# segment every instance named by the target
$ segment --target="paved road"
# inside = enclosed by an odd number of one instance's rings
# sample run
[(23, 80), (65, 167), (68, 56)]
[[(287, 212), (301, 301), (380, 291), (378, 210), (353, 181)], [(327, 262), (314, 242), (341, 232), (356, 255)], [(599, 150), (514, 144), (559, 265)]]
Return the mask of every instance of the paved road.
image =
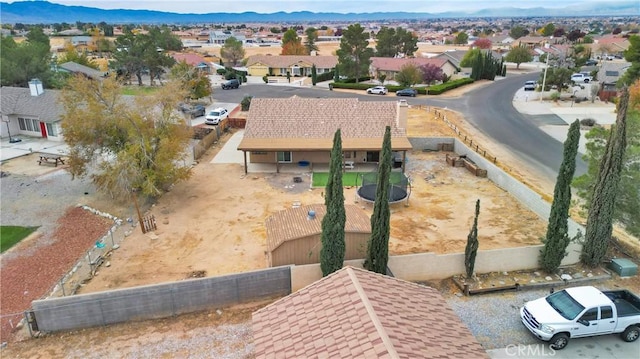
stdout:
[[(504, 146), (554, 182), (556, 178), (563, 156), (563, 144), (539, 129), (538, 125), (550, 122), (557, 123), (565, 123), (554, 115), (540, 115), (536, 116), (520, 114), (513, 106), (512, 102), (513, 94), (522, 87), (523, 81), (538, 79), (539, 73), (508, 77), (476, 90), (467, 93), (462, 108), (458, 108), (465, 116), (466, 120), (475, 126), (488, 136)], [(588, 165), (578, 157), (577, 162), (576, 175), (584, 174)]]

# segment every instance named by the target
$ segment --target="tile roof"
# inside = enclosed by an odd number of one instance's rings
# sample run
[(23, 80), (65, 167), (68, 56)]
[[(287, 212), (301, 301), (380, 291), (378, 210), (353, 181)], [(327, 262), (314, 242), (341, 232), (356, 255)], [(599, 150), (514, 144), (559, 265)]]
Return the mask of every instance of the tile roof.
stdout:
[(597, 80), (600, 82), (609, 84), (616, 83), (620, 77), (624, 74), (631, 65), (631, 63), (625, 62), (619, 62), (603, 61), (601, 67), (598, 72), (597, 76)]
[(175, 62), (180, 62), (184, 61), (188, 64), (192, 66), (197, 66), (202, 63), (206, 63), (206, 62), (205, 58), (197, 54), (191, 53), (172, 53), (171, 56), (177, 61)]
[(99, 79), (104, 77), (105, 73), (90, 67), (73, 62), (67, 62), (59, 65), (59, 67), (72, 73), (80, 73), (85, 75), (93, 79)]
[(356, 98), (303, 98), (295, 96), (289, 98), (253, 98), (248, 115), (243, 139), (238, 147), (239, 150), (331, 150), (335, 131), (340, 127), (344, 150), (373, 150), (381, 148), (385, 127), (391, 125), (392, 145), (394, 150), (407, 150), (412, 148), (406, 136), (406, 129), (397, 127), (396, 120), (398, 113), (398, 102), (388, 101), (360, 101)]
[[(266, 219), (265, 223), (267, 235), (267, 246), (269, 251), (272, 251), (278, 247), (284, 242), (320, 233), (322, 232), (321, 223), (326, 213), (326, 208), (324, 204), (313, 204), (296, 208), (287, 209), (276, 213)], [(355, 205), (347, 204), (345, 206), (346, 217), (345, 230), (346, 233), (371, 233), (370, 217), (363, 211)], [(315, 212), (315, 219), (309, 219), (307, 215), (311, 209)]]
[(371, 68), (383, 71), (392, 71), (396, 72), (400, 71), (402, 67), (408, 64), (413, 64), (419, 67), (427, 64), (431, 64), (441, 68), (445, 65), (448, 59), (442, 58), (397, 58), (375, 57), (371, 57)]
[(439, 292), (435, 289), (352, 267), (346, 267), (314, 283), (253, 313), (253, 332), (256, 358), (471, 358), (489, 358), (484, 350), (448, 305)]
[(38, 96), (31, 96), (29, 88), (13, 87), (2, 87), (0, 90), (1, 94), (0, 99), (0, 114), (9, 116), (10, 115), (36, 118), (43, 122), (49, 123), (58, 121), (62, 112), (62, 108), (58, 103), (58, 98), (60, 94), (60, 90), (45, 89), (43, 93)]
[(317, 68), (326, 68), (330, 69), (335, 67), (338, 62), (337, 56), (314, 56), (308, 55), (304, 56), (300, 55), (282, 55), (278, 56), (264, 55), (254, 55), (248, 58), (246, 66), (248, 67), (257, 64), (261, 64), (266, 65), (272, 68), (283, 68), (290, 67), (294, 65), (302, 63), (315, 64)]

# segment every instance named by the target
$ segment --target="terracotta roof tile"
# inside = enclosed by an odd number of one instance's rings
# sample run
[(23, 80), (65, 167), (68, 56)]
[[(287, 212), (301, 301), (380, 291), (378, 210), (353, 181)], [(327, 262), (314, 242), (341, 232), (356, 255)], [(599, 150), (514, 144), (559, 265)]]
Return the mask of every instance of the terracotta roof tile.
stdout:
[(488, 358), (480, 345), (435, 289), (350, 267), (346, 267), (299, 291), (277, 301), (253, 314), (253, 327), (256, 358), (279, 358), (283, 352), (285, 358), (306, 357), (349, 358), (361, 357), (392, 358)]
[(289, 98), (280, 99), (270, 98), (253, 98), (249, 111), (243, 139), (238, 147), (239, 150), (312, 150), (316, 149), (331, 150), (334, 132), (340, 127), (343, 141), (343, 150), (368, 149), (380, 149), (385, 128), (391, 125), (392, 145), (394, 150), (411, 149), (411, 145), (406, 136), (406, 129), (398, 127), (396, 120), (398, 113), (398, 103), (390, 101), (360, 101), (355, 98), (303, 98), (295, 96)]

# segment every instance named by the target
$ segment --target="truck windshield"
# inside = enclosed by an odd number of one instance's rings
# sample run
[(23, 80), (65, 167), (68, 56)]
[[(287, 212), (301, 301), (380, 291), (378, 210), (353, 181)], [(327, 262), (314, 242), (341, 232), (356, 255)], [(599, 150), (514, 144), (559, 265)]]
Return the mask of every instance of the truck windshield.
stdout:
[(553, 308), (561, 315), (568, 320), (572, 320), (576, 318), (585, 308), (581, 305), (564, 290), (562, 290), (546, 297), (546, 300), (552, 308)]

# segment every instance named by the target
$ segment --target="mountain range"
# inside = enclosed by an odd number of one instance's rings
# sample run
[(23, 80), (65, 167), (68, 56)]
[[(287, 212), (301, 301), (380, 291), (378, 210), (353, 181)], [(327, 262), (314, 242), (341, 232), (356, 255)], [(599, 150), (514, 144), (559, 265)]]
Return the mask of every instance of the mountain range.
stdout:
[(202, 23), (264, 23), (345, 22), (392, 20), (411, 20), (447, 18), (502, 17), (567, 17), (610, 16), (640, 16), (640, 9), (637, 1), (589, 2), (582, 5), (562, 8), (547, 8), (541, 7), (524, 9), (515, 7), (489, 8), (472, 12), (415, 13), (407, 12), (337, 13), (303, 11), (299, 12), (278, 12), (266, 14), (253, 12), (228, 13), (186, 14), (147, 10), (109, 10), (80, 6), (68, 6), (42, 1), (21, 1), (10, 3), (0, 3), (0, 12), (3, 23), (40, 24), (86, 22), (98, 23), (103, 22), (114, 24), (133, 23), (159, 24)]

